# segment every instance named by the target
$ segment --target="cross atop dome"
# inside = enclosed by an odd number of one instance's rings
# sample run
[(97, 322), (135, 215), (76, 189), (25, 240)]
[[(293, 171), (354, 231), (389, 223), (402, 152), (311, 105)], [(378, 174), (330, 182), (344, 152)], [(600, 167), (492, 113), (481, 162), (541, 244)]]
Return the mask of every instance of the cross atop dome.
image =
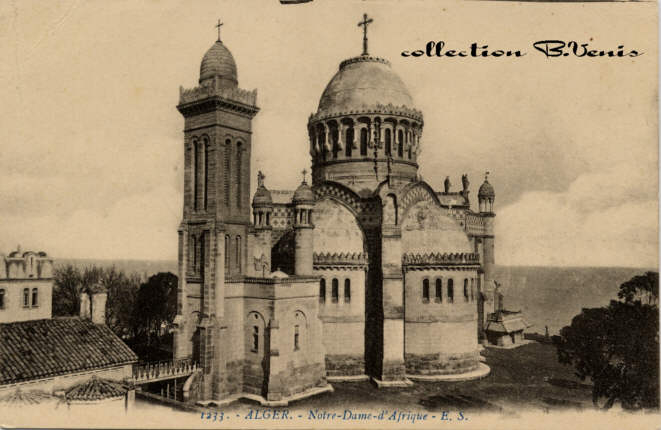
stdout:
[(221, 42), (221, 26), (225, 24), (224, 23), (223, 24), (219, 18), (218, 21), (218, 22), (215, 27), (217, 28), (218, 32), (218, 37), (217, 41), (220, 42)]
[(367, 26), (374, 21), (372, 18), (368, 18), (368, 15), (365, 13), (362, 21), (358, 23), (359, 28), (361, 25), (363, 28), (363, 50), (362, 55), (365, 56), (369, 55), (368, 52)]

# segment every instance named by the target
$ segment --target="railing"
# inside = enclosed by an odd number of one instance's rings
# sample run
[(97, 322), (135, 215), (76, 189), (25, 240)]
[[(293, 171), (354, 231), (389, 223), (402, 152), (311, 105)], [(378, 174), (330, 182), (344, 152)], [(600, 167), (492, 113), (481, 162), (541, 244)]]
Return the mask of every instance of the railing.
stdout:
[(189, 359), (155, 362), (133, 365), (133, 378), (135, 383), (142, 383), (175, 378), (187, 376), (197, 371), (199, 367), (197, 363)]

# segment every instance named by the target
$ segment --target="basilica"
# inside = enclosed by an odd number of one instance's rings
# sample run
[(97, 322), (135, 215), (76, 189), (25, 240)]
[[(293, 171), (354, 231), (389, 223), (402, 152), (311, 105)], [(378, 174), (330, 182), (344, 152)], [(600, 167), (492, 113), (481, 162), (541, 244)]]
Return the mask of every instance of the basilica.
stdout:
[[(420, 380), (462, 380), (484, 376), (490, 369), (479, 360), (488, 316), (496, 310), (494, 267), (494, 189), (485, 176), (472, 209), (468, 175), (462, 176), (460, 189), (455, 190), (447, 177), (440, 192), (420, 177), (418, 169), (422, 151), (424, 119), (403, 82), (387, 60), (368, 53), (366, 16), (362, 54), (340, 62), (307, 122), (308, 145), (301, 144), (297, 150), (310, 152), (311, 177), (304, 172), (302, 182), (290, 190), (269, 189), (265, 175), (251, 170), (251, 147), (265, 143), (252, 140), (252, 120), (258, 113), (256, 91), (240, 89), (235, 59), (219, 37), (202, 58), (198, 87), (180, 90), (178, 109), (184, 118), (184, 147), (185, 171), (183, 217), (179, 229), (178, 267), (179, 279), (174, 351), (175, 359), (189, 358), (199, 362), (203, 372), (187, 382), (190, 401), (223, 403), (243, 396), (271, 406), (331, 390), (333, 381), (370, 379), (376, 387), (405, 386)], [(252, 197), (250, 178), (256, 174), (258, 186)]]

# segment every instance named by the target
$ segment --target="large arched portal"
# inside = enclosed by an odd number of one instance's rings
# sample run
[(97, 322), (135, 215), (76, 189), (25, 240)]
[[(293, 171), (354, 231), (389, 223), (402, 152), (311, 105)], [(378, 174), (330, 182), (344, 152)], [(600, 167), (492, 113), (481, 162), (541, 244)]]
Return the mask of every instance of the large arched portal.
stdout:
[(365, 319), (365, 286), (367, 263), (364, 234), (354, 214), (343, 204), (331, 198), (325, 198), (316, 203), (314, 215), (314, 274), (321, 277), (320, 283), (326, 287), (319, 290), (319, 315), (323, 325), (323, 342), (326, 352), (326, 368), (328, 377), (340, 379), (365, 374), (365, 348), (364, 341)]

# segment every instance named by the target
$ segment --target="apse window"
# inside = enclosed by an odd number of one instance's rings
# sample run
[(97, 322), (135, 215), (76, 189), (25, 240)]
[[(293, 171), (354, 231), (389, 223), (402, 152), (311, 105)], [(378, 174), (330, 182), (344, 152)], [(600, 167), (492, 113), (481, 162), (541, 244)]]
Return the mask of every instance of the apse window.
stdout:
[(33, 288), (32, 291), (32, 307), (37, 307), (38, 305), (38, 290), (37, 288)]
[(350, 279), (345, 279), (344, 290), (344, 302), (346, 303), (350, 303), (351, 299), (351, 286)]
[(448, 303), (453, 303), (454, 299), (454, 292), (453, 283), (453, 279), (449, 279), (448, 282), (447, 289), (447, 293)]
[(299, 342), (300, 336), (299, 325), (295, 325), (294, 330), (294, 350), (297, 351), (300, 349), (300, 345)]
[(0, 289), (0, 309), (4, 309), (5, 305), (5, 291), (4, 289)]
[(428, 278), (423, 280), (422, 291), (422, 299), (423, 303), (429, 303), (430, 295), (429, 286), (429, 282)]
[(332, 302), (334, 303), (338, 303), (339, 299), (339, 283), (337, 279), (333, 277), (332, 284)]
[(439, 278), (437, 278), (435, 284), (435, 302), (440, 303), (442, 303), (442, 280)]
[(253, 326), (252, 341), (252, 346), (251, 351), (257, 353), (259, 350), (259, 327), (257, 326)]
[(26, 287), (23, 291), (23, 307), (29, 307), (30, 303), (29, 302), (30, 297), (29, 296), (29, 289), (27, 288)]

